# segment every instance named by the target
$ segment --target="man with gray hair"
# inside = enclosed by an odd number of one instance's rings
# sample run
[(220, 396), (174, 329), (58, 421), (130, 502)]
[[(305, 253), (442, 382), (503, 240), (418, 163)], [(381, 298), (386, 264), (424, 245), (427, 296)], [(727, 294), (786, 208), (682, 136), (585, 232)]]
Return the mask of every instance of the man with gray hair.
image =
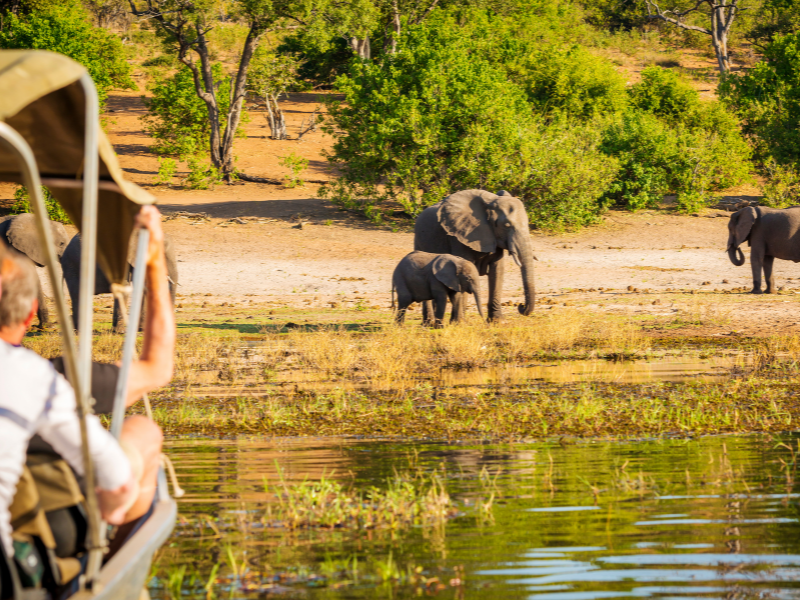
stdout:
[[(42, 439), (80, 475), (84, 472), (81, 450), (81, 439), (74, 392), (51, 362), (20, 346), (37, 310), (38, 277), (31, 263), (16, 258), (0, 245), (0, 380), (0, 439), (4, 440), (0, 447), (0, 543), (7, 557), (14, 556), (9, 509), (22, 471), (29, 442), (34, 435)], [(149, 511), (153, 498), (162, 442), (161, 429), (144, 416), (132, 416), (125, 420), (119, 444), (104, 428), (96, 416), (90, 414), (87, 418), (90, 451), (96, 473), (97, 493), (102, 517), (112, 525), (133, 524)], [(152, 295), (159, 298), (150, 328), (160, 330), (167, 343), (154, 334), (156, 349), (140, 368), (142, 378), (150, 383), (142, 390), (142, 381), (131, 383), (126, 404), (132, 403), (135, 395), (152, 389), (153, 384), (171, 377), (173, 357), (163, 358), (174, 342), (174, 317), (159, 305), (169, 301), (168, 291)], [(151, 230), (151, 242), (148, 253), (148, 283), (166, 274), (160, 216), (155, 207), (145, 207), (137, 218), (138, 225)], [(157, 370), (148, 364), (156, 359), (169, 363)], [(0, 597), (5, 597), (6, 589), (0, 589)]]

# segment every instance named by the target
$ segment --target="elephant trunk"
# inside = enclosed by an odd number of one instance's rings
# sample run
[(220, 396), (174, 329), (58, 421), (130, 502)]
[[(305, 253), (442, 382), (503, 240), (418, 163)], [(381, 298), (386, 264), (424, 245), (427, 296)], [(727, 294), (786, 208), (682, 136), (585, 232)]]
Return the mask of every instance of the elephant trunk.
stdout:
[(533, 312), (535, 303), (535, 287), (533, 262), (534, 258), (532, 249), (530, 245), (530, 239), (527, 230), (524, 234), (524, 239), (519, 243), (513, 244), (509, 250), (514, 253), (520, 265), (523, 282), (523, 287), (525, 298), (525, 304), (518, 304), (518, 310), (521, 315), (528, 316)]
[(473, 289), (473, 294), (479, 314), (484, 322), (486, 321), (481, 304), (480, 299), (480, 297), (477, 289)]
[[(731, 245), (728, 249), (728, 254), (731, 261), (735, 266), (741, 266), (744, 264), (745, 260), (742, 250), (737, 246)], [(738, 252), (738, 257), (736, 256)]]

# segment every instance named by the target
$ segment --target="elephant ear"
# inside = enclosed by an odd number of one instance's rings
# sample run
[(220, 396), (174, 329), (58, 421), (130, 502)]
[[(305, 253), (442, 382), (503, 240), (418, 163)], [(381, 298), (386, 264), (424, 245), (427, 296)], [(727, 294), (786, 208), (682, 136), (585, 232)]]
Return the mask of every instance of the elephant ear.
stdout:
[(6, 235), (10, 245), (18, 251), (27, 256), (39, 267), (43, 267), (46, 262), (46, 256), (42, 244), (40, 244), (34, 215), (30, 213), (26, 213), (17, 216), (12, 219)]
[(458, 276), (455, 257), (448, 255), (439, 255), (434, 261), (432, 265), (432, 271), (434, 275), (439, 281), (450, 289), (456, 292), (461, 292)]
[(495, 195), (484, 190), (473, 189), (460, 191), (450, 195), (442, 201), (438, 213), (439, 222), (448, 234), (456, 237), (459, 241), (473, 250), (485, 253), (493, 252), (497, 249), (496, 238), (492, 227), (488, 220), (486, 208), (487, 204), (496, 199)]
[(735, 243), (736, 247), (744, 243), (747, 238), (756, 219), (757, 215), (755, 208), (751, 207), (748, 207), (741, 210), (736, 213), (737, 218), (735, 224)]

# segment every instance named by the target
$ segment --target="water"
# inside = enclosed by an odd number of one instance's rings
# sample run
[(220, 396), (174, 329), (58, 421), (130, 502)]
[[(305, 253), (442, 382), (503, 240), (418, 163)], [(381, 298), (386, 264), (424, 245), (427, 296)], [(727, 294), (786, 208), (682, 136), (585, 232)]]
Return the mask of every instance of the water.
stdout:
[[(153, 598), (207, 598), (206, 587), (220, 598), (256, 599), (275, 594), (291, 598), (402, 598), (433, 594), (445, 598), (549, 598), (584, 600), (633, 597), (800, 598), (800, 491), (794, 483), (798, 437), (747, 436), (628, 442), (579, 442), (566, 444), (462, 445), (407, 443), (334, 439), (269, 441), (237, 440), (171, 440), (167, 445), (187, 494), (179, 503), (180, 521), (170, 544), (162, 550), (150, 591)], [(359, 531), (345, 528), (291, 530), (275, 525), (268, 516), (275, 497), (265, 492), (264, 481), (275, 485), (281, 476), (288, 484), (327, 477), (354, 487), (383, 486), (394, 471), (439, 472), (456, 509), (446, 523)], [(477, 508), (481, 503), (493, 505), (488, 513)]]
[[(551, 361), (526, 365), (516, 365), (471, 369), (443, 369), (430, 376), (405, 378), (401, 381), (392, 379), (386, 385), (393, 389), (404, 385), (413, 387), (425, 382), (438, 386), (476, 390), (500, 386), (505, 387), (523, 386), (533, 381), (564, 383), (588, 381), (628, 384), (636, 383), (693, 381), (708, 382), (721, 381), (729, 377), (734, 370), (746, 367), (753, 361), (739, 353), (729, 353), (700, 359), (696, 355), (682, 356), (670, 355), (649, 359), (618, 361), (595, 359)], [(379, 380), (332, 380), (326, 372), (287, 370), (277, 372), (268, 384), (255, 377), (240, 377), (233, 386), (228, 382), (220, 382), (219, 371), (202, 371), (192, 374), (196, 383), (191, 389), (195, 396), (215, 397), (236, 397), (244, 394), (259, 394), (286, 389), (299, 389), (323, 392), (335, 389), (350, 390), (382, 389), (385, 385)]]

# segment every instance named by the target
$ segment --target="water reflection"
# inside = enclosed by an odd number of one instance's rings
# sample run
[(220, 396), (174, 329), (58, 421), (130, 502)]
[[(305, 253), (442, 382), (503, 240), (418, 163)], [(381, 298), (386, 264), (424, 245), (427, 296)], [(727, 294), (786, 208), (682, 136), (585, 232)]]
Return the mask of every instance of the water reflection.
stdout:
[(601, 359), (551, 361), (527, 365), (511, 365), (472, 369), (442, 369), (431, 375), (412, 376), (398, 380), (393, 378), (385, 382), (378, 379), (342, 379), (320, 371), (285, 370), (272, 373), (269, 383), (256, 376), (239, 376), (233, 386), (230, 381), (220, 381), (220, 371), (197, 371), (192, 374), (192, 393), (197, 396), (212, 397), (231, 397), (260, 394), (284, 389), (324, 391), (339, 389), (350, 391), (355, 390), (412, 388), (425, 383), (439, 387), (458, 388), (462, 391), (523, 386), (532, 381), (559, 383), (572, 383), (577, 381), (619, 383), (677, 382), (690, 380), (701, 382), (720, 381), (730, 376), (734, 369), (746, 368), (752, 359), (733, 353), (704, 358), (695, 356), (669, 355), (637, 360), (616, 361)]
[[(794, 454), (778, 441), (795, 448), (798, 438), (771, 439), (753, 436), (609, 443), (498, 445), (459, 445), (335, 440), (251, 441), (172, 440), (167, 445), (187, 493), (180, 503), (181, 523), (170, 546), (163, 551), (151, 589), (153, 598), (207, 598), (209, 590), (221, 597), (255, 599), (279, 591), (287, 597), (322, 598), (398, 598), (437, 594), (447, 598), (472, 598), (757, 597), (800, 598), (800, 546)], [(395, 470), (412, 467), (439, 471), (463, 513), (440, 530), (417, 526), (406, 530), (286, 530), (272, 526), (263, 517), (273, 499), (264, 490), (264, 482), (333, 478), (360, 487), (379, 485)], [(470, 508), (486, 487), (487, 473), (495, 491), (492, 521), (478, 519)], [(391, 563), (400, 575), (382, 578)], [(170, 578), (181, 585), (170, 593)]]

